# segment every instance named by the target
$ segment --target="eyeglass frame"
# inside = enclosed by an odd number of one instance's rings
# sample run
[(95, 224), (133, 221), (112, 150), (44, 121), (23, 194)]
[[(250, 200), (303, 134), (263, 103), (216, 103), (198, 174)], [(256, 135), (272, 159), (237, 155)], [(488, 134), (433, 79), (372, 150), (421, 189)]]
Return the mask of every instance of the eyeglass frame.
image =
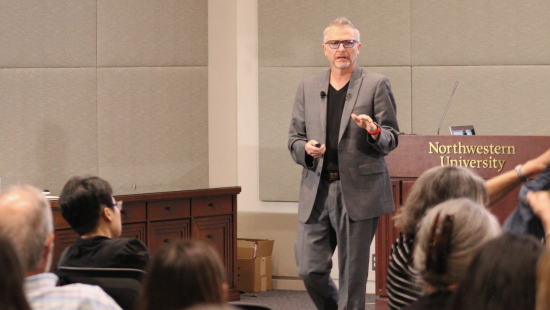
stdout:
[(117, 207), (121, 212), (122, 210), (122, 208), (123, 202), (124, 201), (120, 200), (119, 201), (113, 200), (113, 207), (111, 208)]
[(106, 206), (102, 211), (102, 213), (103, 215), (105, 211), (105, 208), (109, 208), (114, 209), (116, 206), (121, 212), (123, 209), (123, 201), (115, 201), (111, 204), (113, 204), (112, 207), (110, 207)]
[(114, 201), (113, 206), (113, 208), (116, 207), (121, 211), (123, 210), (123, 201)]
[[(332, 40), (324, 43), (324, 44), (329, 46), (329, 48), (334, 49), (338, 49), (342, 44), (344, 47), (345, 48), (352, 48), (354, 47), (356, 43), (360, 43), (356, 40)], [(352, 42), (352, 45), (348, 47), (345, 44), (345, 42)], [(336, 47), (332, 47), (331, 44), (336, 44), (337, 41), (338, 45)]]

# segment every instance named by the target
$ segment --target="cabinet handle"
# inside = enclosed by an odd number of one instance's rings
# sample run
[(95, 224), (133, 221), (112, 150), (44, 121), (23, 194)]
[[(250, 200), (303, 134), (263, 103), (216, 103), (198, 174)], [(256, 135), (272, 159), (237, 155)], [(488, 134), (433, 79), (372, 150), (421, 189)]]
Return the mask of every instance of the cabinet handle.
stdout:
[(211, 239), (215, 239), (215, 235), (207, 235), (207, 238)]
[(170, 240), (168, 239), (166, 239), (162, 242), (166, 243), (170, 243)]
[(170, 211), (174, 208), (172, 207), (169, 206), (165, 207), (165, 210)]
[(219, 205), (216, 203), (209, 203), (208, 206), (212, 207), (216, 207)]

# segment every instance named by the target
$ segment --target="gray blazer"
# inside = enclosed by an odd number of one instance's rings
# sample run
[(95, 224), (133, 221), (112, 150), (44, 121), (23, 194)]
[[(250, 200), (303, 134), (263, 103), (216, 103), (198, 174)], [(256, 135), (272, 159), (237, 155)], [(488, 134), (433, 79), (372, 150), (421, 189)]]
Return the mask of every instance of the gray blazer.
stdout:
[[(396, 106), (389, 81), (385, 76), (363, 69), (356, 65), (349, 82), (347, 99), (343, 111), (339, 133), (338, 154), (339, 170), (344, 200), (349, 216), (353, 221), (375, 218), (395, 210), (389, 174), (384, 157), (398, 145), (398, 126), (396, 116)], [(299, 203), (299, 221), (306, 222), (310, 216), (317, 193), (323, 164), (323, 157), (315, 159), (305, 152), (305, 144), (310, 140), (315, 140), (324, 145), (326, 140), (327, 99), (320, 96), (321, 91), (328, 92), (330, 70), (307, 78), (300, 83), (295, 100), (289, 134), (288, 147), (294, 161), (303, 167)], [(351, 118), (351, 113), (368, 115), (382, 128), (379, 137), (375, 142), (367, 131), (356, 124)]]

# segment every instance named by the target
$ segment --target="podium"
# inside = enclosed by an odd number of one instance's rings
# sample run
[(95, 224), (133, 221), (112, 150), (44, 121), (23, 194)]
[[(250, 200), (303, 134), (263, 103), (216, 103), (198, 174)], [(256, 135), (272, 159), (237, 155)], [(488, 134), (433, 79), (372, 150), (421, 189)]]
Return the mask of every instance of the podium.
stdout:
[[(425, 171), (433, 167), (450, 165), (470, 168), (483, 178), (488, 179), (513, 169), (516, 165), (521, 164), (541, 154), (550, 148), (550, 136), (437, 136), (415, 135), (400, 135), (398, 147), (387, 156), (386, 160), (390, 175), (396, 211), (405, 203), (412, 186), (417, 178)], [(376, 293), (380, 298), (376, 300), (376, 309), (388, 309), (387, 305), (386, 280), (391, 247), (399, 235), (399, 230), (394, 226), (393, 219), (395, 212), (380, 217), (378, 229), (376, 235)], [(518, 203), (519, 186), (491, 207), (491, 212), (496, 215), (501, 225)]]

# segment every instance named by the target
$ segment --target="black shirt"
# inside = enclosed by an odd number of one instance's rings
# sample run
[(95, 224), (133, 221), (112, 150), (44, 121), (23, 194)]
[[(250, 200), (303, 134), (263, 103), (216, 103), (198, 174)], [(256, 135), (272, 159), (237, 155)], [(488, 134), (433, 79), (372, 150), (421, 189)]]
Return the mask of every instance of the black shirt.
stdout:
[(338, 143), (339, 133), (342, 115), (347, 93), (349, 82), (339, 90), (336, 90), (333, 86), (329, 84), (327, 100), (327, 120), (326, 150), (324, 156), (324, 164), (323, 171), (337, 172), (339, 171), (338, 160)]
[(75, 244), (68, 248), (61, 257), (58, 266), (73, 267), (119, 268), (126, 268), (145, 269), (147, 263), (150, 258), (150, 254), (147, 248), (141, 241), (131, 238), (118, 238), (112, 239), (101, 236), (97, 236), (92, 238), (78, 238)]

